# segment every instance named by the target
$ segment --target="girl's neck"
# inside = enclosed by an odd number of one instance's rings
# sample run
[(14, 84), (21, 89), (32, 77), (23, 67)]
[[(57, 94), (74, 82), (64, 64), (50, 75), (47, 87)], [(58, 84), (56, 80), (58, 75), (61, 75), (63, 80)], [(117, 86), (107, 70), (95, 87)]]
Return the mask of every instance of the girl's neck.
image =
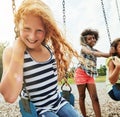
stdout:
[(39, 52), (43, 52), (42, 51), (44, 47), (42, 44), (41, 46), (40, 46), (36, 48), (27, 48), (27, 51), (31, 53), (31, 52), (35, 52), (35, 53)]

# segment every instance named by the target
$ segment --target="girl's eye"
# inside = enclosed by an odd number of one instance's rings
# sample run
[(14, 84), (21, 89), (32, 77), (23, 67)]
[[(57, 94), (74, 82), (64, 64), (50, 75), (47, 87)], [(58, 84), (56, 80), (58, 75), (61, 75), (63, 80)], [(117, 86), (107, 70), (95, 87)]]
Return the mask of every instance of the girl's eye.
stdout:
[(27, 28), (22, 29), (25, 31), (31, 31), (29, 30), (31, 29)]
[(42, 30), (37, 30), (38, 33), (44, 33), (44, 31)]
[(45, 32), (42, 30), (36, 30), (39, 32)]

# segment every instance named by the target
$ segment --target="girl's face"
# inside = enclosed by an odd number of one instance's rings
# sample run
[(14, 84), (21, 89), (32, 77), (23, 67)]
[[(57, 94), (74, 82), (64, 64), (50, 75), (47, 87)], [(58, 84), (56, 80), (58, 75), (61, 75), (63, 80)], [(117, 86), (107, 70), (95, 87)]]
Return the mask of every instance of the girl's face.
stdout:
[(24, 20), (21, 20), (19, 24), (20, 33), (20, 37), (24, 43), (25, 43), (27, 47), (31, 49), (35, 49), (39, 48), (41, 44), (44, 40), (45, 36), (45, 30), (42, 20), (41, 21), (40, 17), (31, 15), (26, 15), (24, 18)]
[(94, 35), (87, 35), (86, 37), (86, 41), (87, 45), (90, 45), (88, 46), (93, 47), (96, 43), (97, 40), (96, 39)]
[(118, 56), (120, 56), (120, 43), (119, 41), (116, 49)]

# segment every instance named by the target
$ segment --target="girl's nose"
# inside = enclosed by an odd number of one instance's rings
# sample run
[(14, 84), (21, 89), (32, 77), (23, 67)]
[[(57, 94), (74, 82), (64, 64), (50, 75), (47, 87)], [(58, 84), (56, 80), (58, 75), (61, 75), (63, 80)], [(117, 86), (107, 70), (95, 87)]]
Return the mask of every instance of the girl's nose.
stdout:
[(35, 38), (35, 32), (31, 32), (29, 38), (31, 39), (29, 40), (34, 40)]

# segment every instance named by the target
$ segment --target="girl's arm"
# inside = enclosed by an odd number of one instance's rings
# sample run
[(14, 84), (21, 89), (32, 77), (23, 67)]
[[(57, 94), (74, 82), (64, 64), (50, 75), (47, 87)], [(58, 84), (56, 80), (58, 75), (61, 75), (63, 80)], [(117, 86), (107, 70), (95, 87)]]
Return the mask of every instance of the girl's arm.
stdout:
[(119, 77), (120, 69), (120, 61), (118, 61), (117, 57), (115, 60), (111, 60), (108, 64), (108, 75), (109, 81), (112, 83), (110, 84), (115, 84), (117, 81)]
[(104, 58), (110, 57), (110, 53), (106, 53), (99, 51), (94, 51), (93, 55), (95, 55), (97, 57), (106, 57)]
[(109, 57), (110, 55), (110, 53), (106, 53), (98, 51), (99, 50), (93, 51), (84, 46), (82, 48), (82, 52), (84, 52), (84, 53), (93, 55), (97, 57)]
[(24, 56), (24, 52), (26, 48), (22, 41), (20, 39), (16, 39), (13, 48), (6, 48), (3, 53), (3, 71), (2, 78), (1, 82), (0, 91), (4, 98), (6, 102), (12, 103), (16, 100), (19, 95), (22, 88), (23, 80), (23, 70)]

